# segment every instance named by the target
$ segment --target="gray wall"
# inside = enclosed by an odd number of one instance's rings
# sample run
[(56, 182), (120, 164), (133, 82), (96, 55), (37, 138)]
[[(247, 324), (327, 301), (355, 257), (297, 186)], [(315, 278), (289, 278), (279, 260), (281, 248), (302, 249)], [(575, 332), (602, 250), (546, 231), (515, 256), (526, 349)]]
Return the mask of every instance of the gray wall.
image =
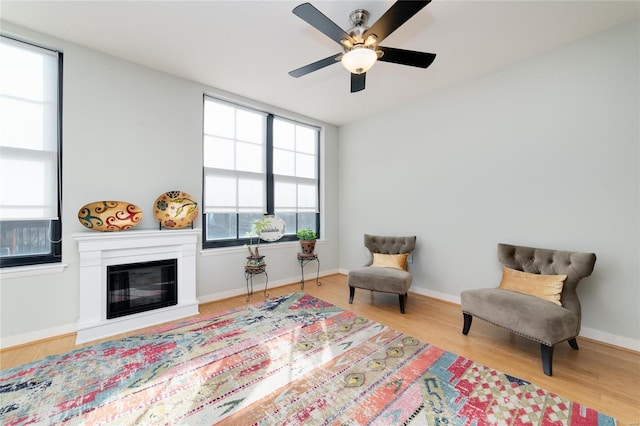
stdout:
[[(637, 23), (582, 41), (516, 66), (429, 96), (413, 104), (338, 129), (326, 124), (323, 147), (324, 237), (318, 246), (324, 272), (343, 271), (364, 261), (363, 232), (419, 235), (413, 266), (415, 291), (455, 301), (463, 289), (496, 285), (501, 275), (494, 250), (498, 241), (543, 247), (597, 252), (595, 273), (579, 287), (584, 309), (583, 335), (640, 350), (638, 301), (640, 297), (639, 67)], [(0, 287), (0, 337), (4, 346), (73, 331), (78, 314), (78, 253), (70, 234), (85, 230), (76, 219), (77, 210), (89, 201), (112, 199), (135, 202), (148, 213), (155, 198), (166, 190), (181, 189), (201, 199), (201, 93), (215, 90), (4, 23), (3, 31), (12, 31), (65, 53), (63, 232), (63, 273), (32, 275), (3, 275)], [(244, 249), (200, 253), (198, 260), (198, 297), (203, 301), (243, 293)], [(268, 258), (272, 285), (294, 282), (299, 276), (295, 243), (263, 249)], [(138, 229), (156, 228), (149, 212)]]
[[(63, 143), (63, 261), (67, 266), (62, 273), (23, 274), (3, 273), (0, 289), (0, 334), (2, 347), (73, 331), (78, 315), (79, 274), (77, 245), (70, 235), (86, 230), (77, 219), (77, 211), (89, 201), (116, 200), (133, 202), (142, 208), (145, 216), (136, 229), (157, 229), (152, 212), (153, 201), (161, 194), (170, 190), (182, 190), (201, 200), (202, 188), (202, 93), (229, 95), (207, 87), (8, 24), (2, 23), (4, 31), (64, 52)], [(318, 243), (317, 250), (321, 257), (323, 272), (336, 272), (338, 267), (337, 228), (337, 127), (266, 106), (270, 111), (324, 127), (322, 182), (326, 196), (323, 200), (323, 240)], [(197, 259), (197, 296), (203, 301), (245, 293), (244, 266), (247, 249), (237, 248), (228, 250), (212, 250), (200, 253)], [(299, 281), (300, 270), (296, 257), (299, 247), (297, 241), (274, 247), (266, 247), (261, 251), (267, 256), (270, 286)], [(194, 225), (202, 226), (200, 217)]]
[(433, 94), (413, 103), (340, 128), (340, 267), (345, 270), (363, 263), (362, 233), (415, 234), (419, 240), (412, 267), (415, 291), (457, 302), (463, 289), (497, 286), (501, 273), (496, 257), (496, 243), (503, 242), (538, 247), (595, 252), (598, 257), (593, 275), (582, 282), (578, 290), (583, 304), (583, 335), (640, 350), (640, 289), (639, 74), (639, 28), (636, 22), (573, 44), (515, 66)]

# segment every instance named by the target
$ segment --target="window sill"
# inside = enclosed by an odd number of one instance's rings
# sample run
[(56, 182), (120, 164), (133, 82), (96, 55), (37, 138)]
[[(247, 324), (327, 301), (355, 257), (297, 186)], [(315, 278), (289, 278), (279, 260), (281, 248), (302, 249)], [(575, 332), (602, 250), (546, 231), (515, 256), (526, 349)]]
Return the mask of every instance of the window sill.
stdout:
[[(234, 247), (211, 248), (205, 249), (201, 249), (200, 254), (204, 256), (226, 255), (236, 253), (248, 253), (246, 247), (242, 246), (232, 246)], [(269, 251), (283, 249), (288, 249), (292, 247), (300, 247), (300, 244), (298, 240), (292, 241), (268, 243), (260, 242), (260, 249), (261, 253), (268, 253)], [(316, 244), (320, 245), (324, 244), (325, 240), (318, 239)]]
[(0, 278), (4, 280), (5, 279), (20, 278), (61, 273), (69, 266), (67, 264), (59, 263), (53, 263), (51, 264), (20, 266), (0, 269)]

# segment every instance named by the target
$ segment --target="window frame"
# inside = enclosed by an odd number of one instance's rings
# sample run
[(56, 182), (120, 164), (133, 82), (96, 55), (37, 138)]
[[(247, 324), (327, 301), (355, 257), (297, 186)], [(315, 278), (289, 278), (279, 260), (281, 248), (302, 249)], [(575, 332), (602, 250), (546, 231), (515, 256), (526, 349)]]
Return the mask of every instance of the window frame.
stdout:
[[(321, 238), (321, 198), (321, 150), (322, 128), (317, 125), (268, 112), (262, 109), (240, 104), (210, 95), (204, 94), (203, 99), (203, 144), (204, 142), (204, 103), (208, 97), (215, 101), (225, 103), (241, 109), (246, 109), (265, 114), (266, 118), (265, 128), (266, 134), (265, 158), (266, 210), (264, 216), (275, 216), (275, 175), (273, 171), (274, 151), (274, 120), (278, 119), (316, 129), (316, 160), (317, 174), (316, 179), (317, 189), (317, 210), (315, 214), (315, 230), (317, 237)], [(238, 235), (235, 239), (230, 239), (207, 240), (207, 214), (203, 208), (202, 217), (202, 249), (230, 248), (252, 244), (251, 238)], [(276, 242), (268, 242), (262, 241), (261, 244), (276, 244), (282, 242), (299, 241), (295, 231), (284, 235)], [(239, 218), (240, 213), (235, 213), (237, 234), (240, 233)], [(205, 175), (203, 160), (203, 203), (204, 205)], [(299, 212), (296, 216), (296, 229), (298, 229)], [(255, 236), (252, 241), (255, 243)]]
[(0, 221), (0, 228), (20, 224), (25, 224), (43, 222), (48, 222), (48, 233), (47, 238), (49, 242), (49, 253), (8, 256), (4, 256), (0, 252), (0, 269), (26, 266), (30, 266), (57, 263), (62, 263), (62, 218), (61, 214), (62, 194), (62, 156), (63, 116), (62, 112), (63, 104), (63, 59), (64, 55), (61, 51), (53, 49), (4, 34), (0, 34), (1, 37), (5, 38), (17, 43), (32, 46), (38, 49), (44, 50), (54, 53), (57, 59), (57, 94), (56, 143), (57, 150), (56, 154), (57, 166), (57, 219), (45, 220), (23, 220)]

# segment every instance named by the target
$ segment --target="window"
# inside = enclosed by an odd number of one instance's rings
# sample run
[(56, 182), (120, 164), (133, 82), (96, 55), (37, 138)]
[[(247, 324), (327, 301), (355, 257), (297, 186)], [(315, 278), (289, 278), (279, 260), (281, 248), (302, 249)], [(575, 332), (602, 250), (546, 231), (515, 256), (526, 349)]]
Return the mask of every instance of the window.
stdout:
[(319, 235), (319, 128), (204, 96), (203, 160), (204, 190), (203, 199), (204, 247), (217, 247), (241, 245), (248, 242), (253, 222), (265, 214), (278, 216), (284, 220), (286, 225), (284, 240), (295, 240), (297, 230), (311, 226)]
[(61, 101), (61, 82), (62, 54), (2, 36), (0, 40), (0, 125), (0, 266), (5, 267), (57, 262), (61, 262), (61, 224), (59, 214), (60, 183)]

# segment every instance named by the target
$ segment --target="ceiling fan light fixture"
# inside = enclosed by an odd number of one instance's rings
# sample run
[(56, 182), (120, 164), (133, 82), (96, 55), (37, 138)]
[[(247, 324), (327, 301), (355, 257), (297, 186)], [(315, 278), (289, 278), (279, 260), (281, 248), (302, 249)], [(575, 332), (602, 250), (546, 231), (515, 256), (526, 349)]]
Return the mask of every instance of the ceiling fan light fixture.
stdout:
[(357, 44), (353, 49), (343, 55), (341, 61), (342, 65), (349, 71), (354, 74), (361, 74), (366, 72), (374, 65), (378, 58), (378, 56), (374, 50)]

